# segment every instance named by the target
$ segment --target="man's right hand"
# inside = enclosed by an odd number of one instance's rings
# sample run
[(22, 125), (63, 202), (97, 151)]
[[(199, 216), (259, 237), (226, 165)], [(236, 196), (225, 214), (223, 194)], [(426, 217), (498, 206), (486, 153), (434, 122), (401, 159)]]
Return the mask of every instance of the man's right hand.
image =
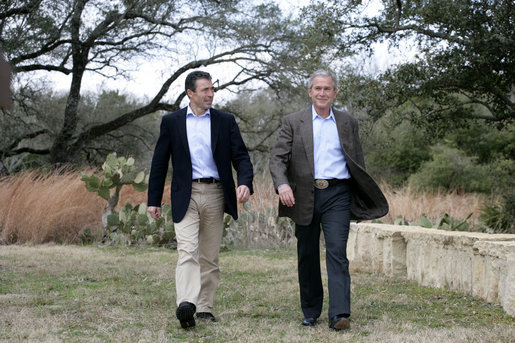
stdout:
[(161, 218), (161, 208), (159, 207), (153, 206), (149, 206), (147, 209), (147, 213), (148, 211), (151, 215), (153, 219), (158, 220)]
[(288, 184), (283, 184), (278, 187), (278, 191), (280, 200), (282, 204), (288, 207), (292, 207), (295, 203), (295, 198), (293, 194), (293, 192), (291, 188)]

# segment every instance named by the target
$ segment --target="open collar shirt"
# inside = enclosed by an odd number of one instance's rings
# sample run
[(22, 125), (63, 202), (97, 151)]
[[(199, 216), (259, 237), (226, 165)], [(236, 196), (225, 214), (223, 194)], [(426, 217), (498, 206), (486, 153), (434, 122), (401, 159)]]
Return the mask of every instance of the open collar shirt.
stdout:
[(205, 178), (214, 178), (219, 179), (218, 169), (217, 168), (213, 156), (211, 142), (211, 116), (209, 108), (202, 116), (196, 116), (190, 106), (189, 104), (187, 108), (186, 121), (187, 137), (192, 165), (192, 179)]
[(346, 160), (341, 146), (334, 114), (331, 107), (329, 116), (325, 119), (318, 115), (313, 105), (312, 106), (313, 134), (314, 158), (314, 163), (315, 179), (346, 179), (350, 178), (350, 174), (348, 170)]

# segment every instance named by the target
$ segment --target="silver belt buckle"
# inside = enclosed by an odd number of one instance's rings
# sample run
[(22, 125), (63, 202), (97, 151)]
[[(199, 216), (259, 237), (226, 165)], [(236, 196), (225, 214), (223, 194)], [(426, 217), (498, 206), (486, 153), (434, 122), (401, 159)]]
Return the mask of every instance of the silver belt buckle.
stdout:
[(329, 185), (329, 184), (328, 180), (322, 179), (316, 179), (315, 182), (315, 187), (318, 189), (326, 189)]

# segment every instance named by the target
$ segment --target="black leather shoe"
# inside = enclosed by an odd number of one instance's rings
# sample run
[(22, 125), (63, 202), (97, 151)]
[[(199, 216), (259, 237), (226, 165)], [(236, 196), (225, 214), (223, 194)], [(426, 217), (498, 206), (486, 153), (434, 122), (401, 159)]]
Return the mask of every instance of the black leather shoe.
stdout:
[(317, 323), (317, 319), (315, 318), (310, 317), (308, 318), (304, 318), (302, 322), (302, 325), (307, 326), (315, 326)]
[(202, 319), (209, 320), (213, 322), (215, 322), (217, 321), (215, 317), (212, 313), (208, 312), (198, 312), (196, 315), (196, 317)]
[(350, 322), (348, 318), (347, 318), (343, 315), (336, 315), (329, 320), (329, 328), (336, 331), (345, 330), (351, 329), (350, 328)]
[(194, 304), (187, 302), (182, 302), (177, 309), (176, 314), (176, 316), (179, 320), (182, 328), (190, 328), (195, 326), (195, 322), (194, 315), (196, 310), (196, 306)]

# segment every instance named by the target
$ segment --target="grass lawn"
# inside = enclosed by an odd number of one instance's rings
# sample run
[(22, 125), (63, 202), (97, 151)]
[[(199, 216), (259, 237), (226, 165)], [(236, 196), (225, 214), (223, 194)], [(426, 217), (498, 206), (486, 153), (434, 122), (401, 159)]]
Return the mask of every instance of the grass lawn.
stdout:
[(319, 326), (309, 329), (300, 325), (302, 318), (299, 302), (295, 250), (233, 250), (221, 252), (222, 275), (215, 305), (215, 314), (220, 321), (214, 323), (197, 320), (197, 326), (190, 330), (182, 330), (175, 316), (175, 298), (174, 277), (177, 255), (175, 251), (152, 248), (121, 248), (86, 246), (11, 246), (0, 246), (0, 342), (432, 342), (515, 342), (515, 319), (505, 314), (499, 305), (447, 290), (422, 287), (409, 281), (356, 271), (352, 273), (352, 309), (351, 330), (347, 332), (333, 332), (328, 329), (327, 310), (327, 295)]

